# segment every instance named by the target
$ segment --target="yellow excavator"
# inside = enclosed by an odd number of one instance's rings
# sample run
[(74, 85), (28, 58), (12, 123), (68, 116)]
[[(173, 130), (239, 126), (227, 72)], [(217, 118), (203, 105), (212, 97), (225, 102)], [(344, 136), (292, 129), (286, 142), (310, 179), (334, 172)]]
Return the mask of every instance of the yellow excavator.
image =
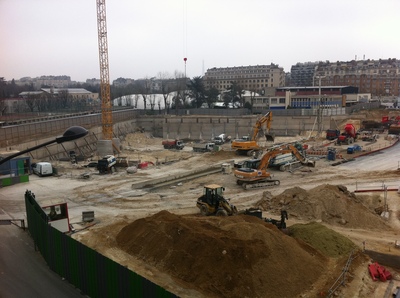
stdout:
[(258, 119), (253, 128), (253, 133), (251, 139), (237, 139), (232, 141), (231, 148), (235, 150), (237, 154), (251, 156), (255, 152), (261, 151), (261, 149), (257, 142), (258, 134), (260, 130), (265, 123), (266, 127), (265, 136), (267, 141), (274, 142), (274, 136), (270, 132), (271, 125), (272, 121), (272, 112), (268, 112), (260, 118)]
[(248, 189), (273, 186), (280, 185), (280, 180), (272, 179), (273, 175), (266, 170), (270, 165), (271, 161), (278, 156), (283, 155), (289, 153), (293, 155), (301, 164), (306, 166), (315, 167), (315, 161), (312, 161), (304, 157), (296, 147), (291, 144), (286, 144), (279, 147), (273, 149), (264, 154), (264, 156), (260, 159), (249, 160), (244, 163), (241, 168), (234, 169), (234, 175), (237, 180), (237, 184), (242, 186), (244, 189)]

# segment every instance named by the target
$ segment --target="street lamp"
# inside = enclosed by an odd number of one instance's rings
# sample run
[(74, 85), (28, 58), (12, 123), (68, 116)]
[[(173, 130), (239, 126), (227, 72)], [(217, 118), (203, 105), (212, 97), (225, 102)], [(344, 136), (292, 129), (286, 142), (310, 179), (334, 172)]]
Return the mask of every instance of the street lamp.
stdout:
[(82, 137), (88, 134), (88, 130), (82, 127), (78, 126), (72, 126), (66, 130), (62, 136), (55, 137), (57, 138), (55, 139), (38, 145), (19, 152), (6, 157), (5, 158), (0, 160), (0, 165), (1, 165), (10, 160), (16, 157), (48, 145), (54, 143), (58, 143), (58, 144), (74, 140)]

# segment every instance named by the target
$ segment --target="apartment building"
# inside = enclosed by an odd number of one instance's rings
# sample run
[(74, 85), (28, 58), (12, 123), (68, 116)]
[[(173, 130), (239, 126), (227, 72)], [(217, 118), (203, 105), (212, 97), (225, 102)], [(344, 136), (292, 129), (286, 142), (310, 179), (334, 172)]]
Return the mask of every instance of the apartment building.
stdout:
[(221, 92), (226, 90), (231, 86), (232, 82), (235, 82), (244, 89), (261, 94), (265, 94), (267, 92), (268, 88), (285, 86), (285, 74), (283, 68), (275, 64), (269, 65), (244, 66), (220, 68), (212, 68), (207, 70), (203, 78), (205, 86), (208, 89), (212, 87), (216, 88)]
[(380, 98), (391, 97), (396, 97), (400, 96), (400, 60), (388, 58), (389, 59), (349, 61), (347, 62), (340, 62), (340, 61), (332, 63), (328, 61), (319, 63), (315, 71), (314, 80), (314, 85), (319, 85), (319, 78), (321, 78), (321, 84), (329, 86), (353, 86), (358, 87), (360, 93), (370, 93), (374, 97)]
[(313, 86), (313, 82), (315, 74), (315, 70), (316, 70), (319, 62), (307, 62), (305, 63), (298, 63), (294, 65), (292, 65), (290, 75), (290, 83), (286, 86)]
[(51, 86), (55, 88), (68, 88), (73, 82), (70, 77), (71, 76), (62, 75), (60, 76), (43, 76), (34, 78), (28, 77), (24, 77), (18, 80), (15, 80), (15, 84), (20, 85), (33, 85), (36, 90), (38, 90), (43, 86)]
[(308, 86), (304, 87), (284, 87), (276, 88), (275, 94), (272, 96), (260, 96), (253, 98), (253, 109), (268, 109), (275, 110), (291, 108), (300, 109), (314, 109), (320, 107), (328, 109), (335, 108), (339, 108), (362, 102), (371, 102), (371, 94), (366, 94), (358, 93), (358, 88), (350, 86)]

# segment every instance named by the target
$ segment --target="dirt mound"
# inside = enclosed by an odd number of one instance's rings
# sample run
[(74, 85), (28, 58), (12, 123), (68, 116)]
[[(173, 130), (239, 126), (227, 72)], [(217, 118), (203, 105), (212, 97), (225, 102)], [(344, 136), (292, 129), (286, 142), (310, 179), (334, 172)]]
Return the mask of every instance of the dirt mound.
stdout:
[(154, 138), (151, 134), (147, 133), (129, 133), (131, 134), (127, 134), (124, 140), (124, 144), (125, 142), (127, 146), (137, 147), (136, 146), (140, 148), (150, 145), (159, 145), (161, 146), (162, 139), (158, 138)]
[(215, 161), (230, 160), (231, 158), (232, 163), (232, 167), (233, 165), (234, 158), (238, 157), (236, 156), (234, 151), (222, 149), (223, 150), (208, 152), (210, 153), (206, 153), (207, 155), (207, 159), (210, 160)]
[(301, 240), (297, 240), (281, 232), (274, 226), (252, 216), (242, 215), (221, 218), (217, 217), (185, 216), (174, 215), (166, 211), (161, 211), (153, 216), (137, 220), (126, 226), (120, 231), (116, 238), (119, 248), (136, 257), (143, 260), (174, 277), (178, 282), (202, 292), (206, 297), (294, 297), (308, 290), (326, 270), (328, 259), (319, 252)]
[(298, 239), (301, 239), (310, 245), (318, 250), (326, 256), (335, 258), (343, 256), (348, 256), (349, 254), (355, 247), (354, 243), (349, 239), (337, 233), (336, 233), (324, 226), (315, 222), (313, 222), (306, 224), (296, 224), (289, 227), (290, 235)]
[(268, 192), (264, 192), (262, 199), (256, 203), (256, 207), (266, 210), (272, 210), (277, 212), (282, 209), (286, 210), (290, 216), (294, 217), (301, 220), (314, 221), (320, 221), (334, 225), (343, 225), (349, 228), (376, 229), (387, 229), (389, 228), (381, 217), (373, 212), (364, 204), (362, 200), (352, 193), (348, 192), (346, 187), (340, 185), (338, 186), (326, 184), (315, 187), (307, 191), (299, 187), (289, 188), (279, 195), (274, 197)]

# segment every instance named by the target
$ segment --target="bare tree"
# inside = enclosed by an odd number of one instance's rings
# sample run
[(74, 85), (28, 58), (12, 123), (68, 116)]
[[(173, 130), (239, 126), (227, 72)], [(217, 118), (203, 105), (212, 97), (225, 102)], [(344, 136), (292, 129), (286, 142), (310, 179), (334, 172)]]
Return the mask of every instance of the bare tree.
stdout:
[(165, 109), (165, 114), (167, 114), (169, 110), (168, 108), (167, 110), (167, 101), (170, 94), (173, 90), (173, 83), (172, 77), (168, 74), (170, 73), (165, 72), (161, 73), (161, 71), (157, 76), (160, 83), (160, 88), (163, 96)]
[(171, 106), (172, 102), (171, 104), (171, 100), (169, 96), (166, 100), (166, 105), (165, 109), (167, 110), (167, 113), (169, 113)]
[(67, 89), (63, 90), (60, 90), (58, 93), (58, 97), (60, 101), (61, 107), (61, 108), (65, 109), (71, 106), (71, 100), (72, 102), (71, 96), (68, 91)]
[(29, 93), (28, 92), (27, 97), (25, 101), (31, 113), (32, 112), (34, 112), (37, 108), (38, 110), (38, 103), (42, 95), (40, 94), (35, 94)]
[(138, 100), (139, 100), (139, 96), (140, 95), (136, 94), (134, 96), (134, 108), (137, 108)]
[(13, 103), (13, 110), (15, 113), (19, 113), (26, 112), (28, 108), (27, 109), (26, 101), (24, 100), (18, 100)]
[(175, 71), (175, 86), (176, 94), (173, 99), (175, 105), (175, 109), (177, 112), (178, 108), (179, 107), (183, 107), (183, 106), (185, 102), (186, 79), (185, 75), (181, 72), (177, 71)]
[(2, 98), (0, 100), (0, 116), (4, 115), (7, 109), (6, 100)]
[(144, 108), (146, 111), (147, 105), (147, 100), (150, 93), (151, 95), (151, 79), (147, 78), (146, 78), (140, 82), (139, 89), (143, 99), (144, 103)]
[(7, 83), (4, 78), (5, 77), (0, 77), (0, 99), (3, 99), (7, 97)]
[(116, 99), (117, 102), (117, 106), (122, 106), (122, 98), (124, 97), (121, 96)]
[[(158, 97), (157, 102), (159, 113), (161, 113), (161, 99), (162, 98)], [(166, 111), (166, 108), (165, 109)]]
[(154, 111), (155, 103), (156, 99), (156, 95), (154, 94), (150, 94), (149, 96), (149, 100), (151, 111)]
[(132, 106), (132, 102), (131, 97), (130, 95), (124, 95), (123, 98), (125, 102), (125, 105), (128, 106)]

